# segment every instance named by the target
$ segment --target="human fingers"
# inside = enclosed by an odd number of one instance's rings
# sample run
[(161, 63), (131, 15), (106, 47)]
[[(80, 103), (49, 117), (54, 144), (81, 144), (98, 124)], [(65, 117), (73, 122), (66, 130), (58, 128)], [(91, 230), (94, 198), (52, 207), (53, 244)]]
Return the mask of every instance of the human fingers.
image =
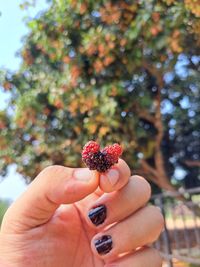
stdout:
[(80, 200), (95, 191), (99, 183), (99, 177), (95, 172), (85, 168), (80, 168), (74, 169), (61, 166), (50, 166), (43, 170), (29, 186), (25, 193), (10, 207), (4, 217), (2, 225), (2, 231), (8, 231), (12, 226), (19, 228), (20, 232), (37, 226), (47, 222), (52, 216), (59, 205), (72, 203)]
[(123, 253), (132, 251), (147, 244), (154, 242), (158, 237), (163, 229), (164, 221), (159, 209), (153, 206), (148, 206), (141, 209), (132, 215), (120, 222), (115, 224), (111, 227), (100, 232), (94, 236), (91, 242), (91, 247), (94, 254), (104, 260), (112, 260), (116, 259), (119, 255)]
[(132, 214), (140, 208), (146, 204), (150, 197), (151, 193), (151, 189), (149, 183), (143, 178), (139, 176), (132, 176), (124, 187), (117, 191), (110, 193), (106, 193), (104, 194), (88, 207), (88, 212), (86, 215), (86, 219), (89, 225), (100, 228), (105, 227), (115, 222), (121, 221)]
[(101, 173), (100, 176), (99, 185), (102, 192), (112, 192), (118, 190), (124, 186), (128, 181), (130, 177), (131, 173), (129, 168), (127, 164), (124, 160), (120, 159), (119, 158), (119, 162), (106, 172), (105, 173)]
[(129, 168), (125, 161), (124, 161), (120, 159), (118, 163), (114, 165), (111, 169), (104, 173), (100, 173), (96, 172), (97, 175), (99, 175), (99, 187), (95, 190), (94, 194), (92, 194), (87, 197), (79, 203), (78, 204), (79, 207), (83, 215), (87, 214), (88, 210), (88, 207), (92, 207), (90, 203), (96, 203), (97, 199), (103, 195), (104, 195), (106, 191), (110, 193), (107, 195), (112, 195), (112, 192), (119, 190), (127, 184), (129, 180), (131, 173)]
[(162, 259), (159, 252), (156, 250), (152, 248), (146, 248), (139, 250), (134, 253), (131, 254), (121, 258), (113, 262), (107, 264), (106, 263), (104, 267), (128, 267), (132, 266), (137, 267), (161, 267), (162, 265)]

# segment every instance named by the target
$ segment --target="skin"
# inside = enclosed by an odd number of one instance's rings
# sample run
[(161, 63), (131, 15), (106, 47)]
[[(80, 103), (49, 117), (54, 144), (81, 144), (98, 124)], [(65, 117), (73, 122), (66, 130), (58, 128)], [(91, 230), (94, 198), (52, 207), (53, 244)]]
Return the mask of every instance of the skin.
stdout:
[[(90, 171), (86, 168), (75, 169), (59, 166), (51, 166), (42, 171), (30, 185), (25, 193), (14, 203), (11, 206), (5, 214), (0, 233), (0, 266), (15, 267), (81, 267), (128, 267), (132, 266), (137, 267), (161, 267), (162, 263), (159, 253), (155, 250), (146, 246), (157, 239), (163, 227), (163, 219), (159, 210), (154, 207), (146, 206), (151, 194), (150, 186), (143, 177), (135, 176), (131, 176), (129, 166), (121, 159), (111, 170), (102, 175), (94, 171)], [(88, 217), (88, 213), (91, 208), (104, 204), (107, 208), (107, 216), (104, 222), (98, 226), (93, 225)], [(113, 244), (113, 249), (108, 253), (104, 255), (99, 255), (96, 250), (93, 241), (105, 234), (112, 236)]]

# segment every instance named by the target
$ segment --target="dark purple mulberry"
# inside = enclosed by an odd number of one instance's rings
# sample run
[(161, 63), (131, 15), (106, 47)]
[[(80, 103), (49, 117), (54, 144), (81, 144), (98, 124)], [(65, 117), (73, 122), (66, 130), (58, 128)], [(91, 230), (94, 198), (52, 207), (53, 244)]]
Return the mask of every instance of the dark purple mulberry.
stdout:
[(83, 161), (87, 166), (90, 170), (96, 170), (99, 172), (106, 172), (109, 168), (110, 170), (111, 166), (118, 162), (119, 157), (122, 153), (122, 149), (120, 145), (118, 144), (113, 144), (115, 145), (105, 147), (104, 149), (100, 151), (100, 147), (99, 144), (94, 141), (89, 141), (84, 147), (82, 153), (82, 159)]

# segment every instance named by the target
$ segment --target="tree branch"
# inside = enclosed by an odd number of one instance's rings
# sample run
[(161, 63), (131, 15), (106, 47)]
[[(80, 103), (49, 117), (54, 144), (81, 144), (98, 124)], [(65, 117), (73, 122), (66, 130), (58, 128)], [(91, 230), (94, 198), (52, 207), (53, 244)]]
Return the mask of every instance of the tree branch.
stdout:
[(156, 78), (158, 85), (160, 88), (164, 87), (164, 83), (163, 78), (161, 74), (161, 71), (158, 69), (152, 64), (150, 65), (148, 62), (144, 61), (143, 60), (143, 65), (146, 70), (148, 70), (149, 73)]
[(185, 164), (190, 167), (200, 167), (200, 161), (197, 161), (187, 160), (183, 162), (185, 163)]
[(170, 183), (169, 177), (167, 176), (164, 164), (164, 160), (161, 147), (164, 134), (164, 129), (162, 120), (161, 107), (162, 96), (161, 95), (161, 90), (164, 86), (164, 82), (163, 78), (162, 71), (158, 70), (155, 66), (151, 65), (148, 64), (150, 63), (144, 61), (143, 66), (148, 70), (149, 74), (156, 78), (157, 90), (157, 94), (155, 98), (155, 111), (156, 109), (154, 120), (154, 125), (157, 131), (155, 147), (155, 153), (154, 158), (155, 164), (155, 168), (151, 167), (144, 159), (141, 163), (143, 167), (144, 168), (154, 175), (155, 179), (155, 183), (161, 187), (167, 190), (173, 191), (175, 190), (173, 186)]
[(155, 169), (151, 166), (149, 164), (145, 159), (141, 159), (140, 161), (141, 165), (142, 168), (148, 172), (152, 174), (153, 174), (154, 177), (157, 177), (157, 173), (156, 169)]
[(153, 115), (149, 114), (150, 113), (146, 110), (141, 109), (137, 104), (135, 107), (137, 113), (139, 117), (140, 118), (145, 120), (149, 122), (155, 126), (155, 117)]

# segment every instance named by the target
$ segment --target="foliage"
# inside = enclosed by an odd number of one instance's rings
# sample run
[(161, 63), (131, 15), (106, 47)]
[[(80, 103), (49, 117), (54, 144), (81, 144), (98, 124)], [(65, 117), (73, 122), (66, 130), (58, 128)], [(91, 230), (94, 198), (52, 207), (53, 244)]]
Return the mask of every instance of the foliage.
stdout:
[(54, 0), (47, 11), (28, 21), (30, 32), (25, 39), (21, 52), (22, 64), (17, 72), (2, 71), (1, 78), (4, 90), (11, 92), (10, 108), (1, 111), (0, 138), (1, 154), (0, 158), (1, 174), (5, 175), (10, 164), (16, 163), (19, 171), (28, 181), (46, 166), (52, 164), (61, 164), (71, 166), (81, 165), (80, 151), (84, 143), (91, 139), (97, 139), (103, 145), (114, 142), (120, 142), (124, 147), (124, 157), (135, 172), (145, 175), (161, 187), (171, 189), (168, 178), (173, 176), (174, 170), (178, 165), (197, 178), (198, 167), (189, 168), (185, 161), (200, 161), (199, 137), (200, 111), (199, 107), (200, 99), (199, 89), (200, 81), (198, 73), (199, 69), (200, 27), (199, 0), (176, 1), (172, 0), (147, 1), (143, 0), (131, 1)]
[(0, 200), (0, 226), (2, 221), (2, 220), (5, 213), (7, 209), (9, 204), (8, 203), (7, 201)]

